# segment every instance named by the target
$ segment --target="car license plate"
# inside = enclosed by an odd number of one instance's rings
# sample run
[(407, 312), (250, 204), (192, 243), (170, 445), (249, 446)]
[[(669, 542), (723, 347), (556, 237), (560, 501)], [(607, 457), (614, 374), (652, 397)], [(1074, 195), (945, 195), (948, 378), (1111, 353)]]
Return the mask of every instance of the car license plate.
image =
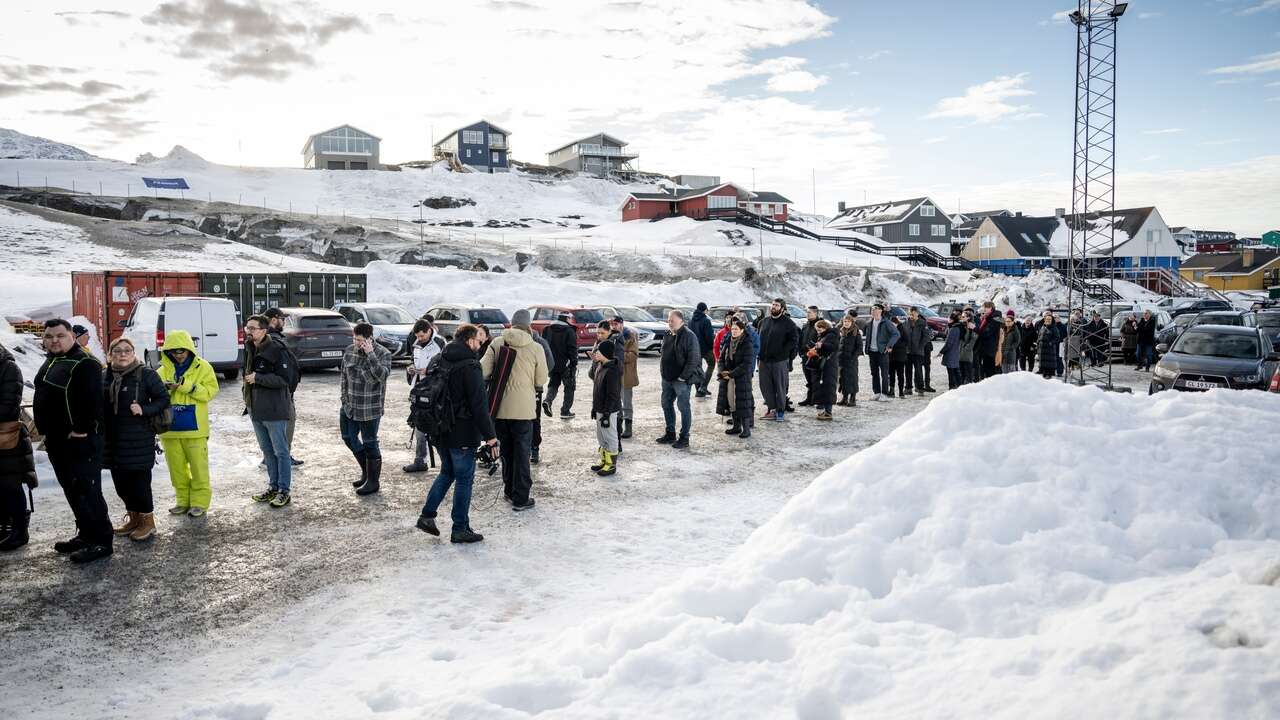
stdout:
[(1205, 390), (1211, 390), (1220, 387), (1220, 385), (1213, 382), (1188, 380), (1184, 382), (1184, 386), (1192, 389)]
[(344, 353), (341, 351), (321, 351), (321, 358), (330, 358), (341, 357)]

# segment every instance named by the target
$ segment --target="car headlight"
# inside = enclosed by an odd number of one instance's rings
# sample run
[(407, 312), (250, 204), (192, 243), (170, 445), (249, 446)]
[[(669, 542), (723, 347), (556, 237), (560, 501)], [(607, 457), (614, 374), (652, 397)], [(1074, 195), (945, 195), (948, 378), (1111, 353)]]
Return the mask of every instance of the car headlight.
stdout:
[(1172, 380), (1176, 379), (1177, 373), (1161, 365), (1157, 365), (1153, 370), (1153, 376), (1167, 380)]
[(1235, 375), (1231, 376), (1231, 381), (1238, 383), (1256, 383), (1261, 381), (1261, 375), (1256, 373), (1252, 374), (1242, 375)]

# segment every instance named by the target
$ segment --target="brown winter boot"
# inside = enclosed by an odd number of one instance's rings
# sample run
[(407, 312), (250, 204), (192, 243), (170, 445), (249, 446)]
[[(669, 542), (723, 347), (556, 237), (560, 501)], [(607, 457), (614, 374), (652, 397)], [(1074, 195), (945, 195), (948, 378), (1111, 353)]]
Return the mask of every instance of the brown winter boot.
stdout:
[(129, 538), (133, 541), (142, 541), (147, 540), (153, 537), (156, 531), (153, 513), (137, 513), (138, 521), (136, 528), (129, 534)]
[(113, 528), (114, 535), (119, 536), (127, 535), (133, 532), (138, 526), (140, 522), (140, 517), (141, 513), (137, 513), (132, 511), (127, 511), (124, 522), (121, 526)]

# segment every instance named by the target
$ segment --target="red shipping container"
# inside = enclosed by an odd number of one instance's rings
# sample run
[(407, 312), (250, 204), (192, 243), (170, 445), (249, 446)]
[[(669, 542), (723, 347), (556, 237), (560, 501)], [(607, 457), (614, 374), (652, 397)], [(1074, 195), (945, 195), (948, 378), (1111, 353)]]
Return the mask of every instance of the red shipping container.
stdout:
[(128, 320), (137, 301), (145, 297), (188, 296), (201, 296), (200, 274), (191, 272), (92, 271), (90, 272), (72, 272), (73, 314), (87, 317), (95, 327), (104, 347), (123, 333), (123, 322)]

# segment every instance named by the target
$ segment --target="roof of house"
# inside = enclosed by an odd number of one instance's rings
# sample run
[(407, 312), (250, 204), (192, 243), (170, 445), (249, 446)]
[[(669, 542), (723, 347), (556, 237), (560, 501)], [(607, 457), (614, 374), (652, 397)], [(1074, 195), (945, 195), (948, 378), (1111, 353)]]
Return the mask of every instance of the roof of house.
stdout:
[(1280, 259), (1280, 249), (1273, 250), (1253, 249), (1253, 263), (1248, 267), (1244, 266), (1244, 252), (1230, 254), (1231, 260), (1225, 264), (1217, 267), (1208, 274), (1213, 275), (1251, 275), (1261, 270), (1267, 265)]
[(971, 212), (962, 212), (958, 213), (969, 220), (981, 220), (987, 217), (994, 216), (1014, 216), (1013, 212), (1007, 209), (994, 210)]
[(1181, 269), (1216, 269), (1231, 262), (1236, 256), (1231, 253), (1201, 253), (1183, 260), (1180, 265)]
[(381, 138), (354, 126), (348, 124), (344, 124), (310, 135), (307, 140), (302, 151), (304, 155), (312, 145), (315, 138), (341, 128), (348, 128), (355, 130), (380, 142)]
[(750, 200), (754, 202), (775, 203), (782, 203), (791, 204), (791, 201), (778, 193), (766, 191), (756, 191), (752, 192)]
[(920, 197), (904, 200), (873, 204), (847, 208), (829, 221), (827, 225), (873, 225), (897, 222), (909, 215), (924, 202), (930, 201), (928, 197)]
[(630, 192), (627, 197), (645, 201), (682, 201), (706, 195), (726, 186), (732, 186), (740, 193), (748, 192), (733, 183), (726, 182), (715, 185), (689, 189), (678, 189), (673, 192), (659, 192), (655, 193), (639, 192)]
[(973, 218), (957, 224), (953, 224), (953, 233), (957, 239), (968, 239), (972, 237), (985, 218)]
[(1042, 217), (990, 215), (986, 219), (992, 223), (1021, 257), (1030, 258), (1046, 258), (1050, 256), (1050, 240), (1057, 226), (1057, 217)]
[(1178, 226), (1174, 227), (1170, 227), (1170, 232), (1174, 234), (1178, 234), (1190, 231), (1190, 228), (1183, 226)]
[(1113, 218), (1112, 223), (1115, 229), (1125, 234), (1124, 242), (1131, 239), (1137, 234), (1155, 208), (1150, 206), (1141, 208), (1119, 209), (1110, 212), (1100, 213), (1096, 212), (1083, 215), (1069, 214), (1065, 215), (1064, 219), (1068, 226), (1076, 230), (1082, 229), (1084, 221), (1092, 227), (1096, 227), (1107, 218)]
[(599, 137), (607, 141), (611, 141), (620, 147), (624, 147), (628, 145), (627, 141), (621, 139), (602, 132), (584, 137), (566, 144), (552, 150), (549, 154), (555, 153), (574, 145)]
[(510, 132), (484, 119), (480, 120), (458, 128), (447, 134), (433, 145), (433, 147), (439, 146), (463, 130), (465, 130), (477, 124), (483, 123), (489, 126), (490, 130), (501, 133), (505, 136), (511, 136)]

